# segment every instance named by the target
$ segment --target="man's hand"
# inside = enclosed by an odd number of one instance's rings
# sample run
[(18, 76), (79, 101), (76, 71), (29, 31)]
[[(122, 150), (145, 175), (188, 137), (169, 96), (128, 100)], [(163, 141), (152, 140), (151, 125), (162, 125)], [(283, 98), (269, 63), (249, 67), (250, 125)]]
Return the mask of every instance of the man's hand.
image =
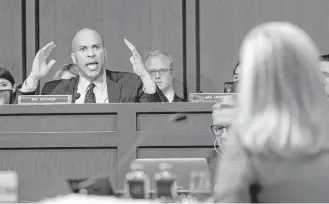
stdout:
[(133, 70), (135, 74), (139, 76), (143, 83), (144, 92), (148, 94), (152, 94), (156, 92), (156, 86), (154, 82), (152, 80), (146, 69), (143, 61), (135, 46), (126, 39), (123, 40), (132, 53), (133, 56), (130, 57), (130, 61), (133, 67)]
[(29, 76), (29, 78), (36, 80), (38, 80), (45, 76), (49, 71), (56, 61), (55, 60), (51, 60), (47, 65), (47, 61), (46, 63), (48, 57), (56, 46), (54, 43), (55, 42), (50, 42), (41, 49), (39, 50), (34, 59), (32, 67), (32, 70)]
[(130, 58), (130, 62), (131, 62), (133, 66), (133, 70), (135, 74), (142, 78), (143, 77), (146, 75), (148, 75), (148, 73), (146, 69), (142, 59), (140, 55), (134, 45), (131, 43), (126, 39), (124, 39), (125, 43), (132, 53), (132, 56)]
[(51, 60), (48, 64), (46, 62), (48, 57), (52, 51), (56, 46), (54, 42), (50, 42), (37, 52), (37, 53), (33, 61), (32, 69), (30, 74), (23, 84), (20, 90), (22, 92), (31, 92), (35, 91), (36, 88), (40, 79), (46, 75), (49, 71), (56, 61), (55, 60)]

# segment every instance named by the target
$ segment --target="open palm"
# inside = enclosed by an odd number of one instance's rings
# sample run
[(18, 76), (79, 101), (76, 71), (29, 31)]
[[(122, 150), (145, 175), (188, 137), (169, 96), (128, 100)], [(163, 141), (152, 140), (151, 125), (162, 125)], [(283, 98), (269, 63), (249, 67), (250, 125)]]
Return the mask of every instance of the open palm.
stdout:
[(41, 49), (39, 50), (34, 59), (30, 76), (36, 79), (39, 79), (45, 76), (49, 71), (56, 61), (54, 60), (49, 61), (48, 65), (47, 63), (47, 59), (52, 51), (56, 46), (54, 43), (55, 42), (50, 42)]
[(146, 70), (144, 63), (140, 55), (134, 45), (131, 43), (126, 39), (124, 39), (125, 43), (132, 53), (132, 56), (130, 57), (130, 61), (133, 66), (133, 70), (135, 74), (141, 77), (149, 73)]

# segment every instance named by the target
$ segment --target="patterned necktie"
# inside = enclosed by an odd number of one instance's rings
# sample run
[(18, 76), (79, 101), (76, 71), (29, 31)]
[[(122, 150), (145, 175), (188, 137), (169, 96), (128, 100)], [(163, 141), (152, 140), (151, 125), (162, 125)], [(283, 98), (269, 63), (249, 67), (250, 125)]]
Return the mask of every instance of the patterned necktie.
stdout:
[(86, 92), (84, 103), (96, 103), (96, 100), (95, 95), (93, 90), (95, 86), (95, 84), (94, 83), (90, 83), (88, 87), (87, 88), (87, 94)]

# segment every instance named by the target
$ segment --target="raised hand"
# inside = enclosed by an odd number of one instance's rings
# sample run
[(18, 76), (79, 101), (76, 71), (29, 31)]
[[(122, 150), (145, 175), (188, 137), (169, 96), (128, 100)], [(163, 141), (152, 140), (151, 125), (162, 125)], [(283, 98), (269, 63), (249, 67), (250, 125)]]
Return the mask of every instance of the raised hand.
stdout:
[(54, 43), (55, 42), (50, 42), (41, 49), (39, 50), (34, 59), (31, 72), (29, 76), (29, 77), (35, 79), (33, 80), (38, 80), (46, 75), (54, 64), (55, 64), (56, 61), (55, 60), (51, 60), (47, 65), (47, 59), (50, 54), (52, 51), (56, 46)]
[(148, 75), (148, 73), (146, 69), (143, 61), (140, 55), (134, 45), (131, 43), (126, 39), (123, 40), (132, 53), (132, 56), (130, 57), (130, 61), (133, 66), (133, 70), (135, 74), (142, 78), (147, 75)]

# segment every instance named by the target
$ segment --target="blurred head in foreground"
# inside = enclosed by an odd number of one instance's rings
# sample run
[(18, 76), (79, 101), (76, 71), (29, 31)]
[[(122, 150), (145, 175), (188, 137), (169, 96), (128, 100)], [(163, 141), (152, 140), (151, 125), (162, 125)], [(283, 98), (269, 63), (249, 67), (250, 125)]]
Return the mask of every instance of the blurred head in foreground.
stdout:
[(259, 25), (250, 31), (244, 40), (240, 51), (241, 75), (238, 86), (239, 93), (238, 102), (238, 114), (237, 119), (234, 125), (234, 131), (239, 137), (244, 146), (252, 152), (257, 153), (261, 153), (272, 154), (284, 157), (316, 153), (319, 149), (327, 133), (326, 123), (327, 119), (326, 110), (326, 102), (319, 61), (318, 57), (319, 53), (315, 44), (305, 31), (294, 25), (282, 22), (273, 22)]

